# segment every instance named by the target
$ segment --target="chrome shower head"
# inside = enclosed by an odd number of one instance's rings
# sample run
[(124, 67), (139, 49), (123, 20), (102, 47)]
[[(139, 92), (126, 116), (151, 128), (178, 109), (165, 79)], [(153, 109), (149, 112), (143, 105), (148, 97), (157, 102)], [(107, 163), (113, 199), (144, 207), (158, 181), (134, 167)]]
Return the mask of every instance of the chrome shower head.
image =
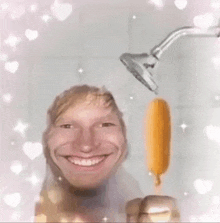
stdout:
[(136, 79), (137, 79), (143, 84), (150, 90), (157, 94), (158, 88), (152, 77), (152, 75), (148, 70), (147, 68), (149, 67), (153, 67), (157, 61), (157, 58), (150, 56), (149, 55), (145, 53), (141, 54), (133, 54), (125, 53), (120, 56), (120, 58), (121, 62), (125, 65), (128, 70), (129, 71), (134, 75)]

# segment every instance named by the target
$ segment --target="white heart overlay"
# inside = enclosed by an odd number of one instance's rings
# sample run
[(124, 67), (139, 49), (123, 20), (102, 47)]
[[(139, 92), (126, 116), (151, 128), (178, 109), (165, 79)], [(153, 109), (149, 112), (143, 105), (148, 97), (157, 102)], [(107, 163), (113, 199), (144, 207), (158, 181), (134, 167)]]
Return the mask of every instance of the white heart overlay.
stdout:
[(38, 31), (37, 30), (33, 30), (27, 29), (25, 32), (25, 36), (31, 41), (36, 39), (38, 36)]
[(17, 207), (21, 200), (21, 196), (20, 193), (12, 193), (14, 194), (9, 194), (4, 196), (4, 201), (8, 206), (13, 207)]
[(11, 62), (6, 62), (5, 65), (5, 70), (10, 71), (8, 72), (15, 73), (16, 72), (19, 66), (19, 63), (17, 61), (13, 61)]
[(209, 180), (198, 179), (194, 181), (194, 186), (198, 193), (201, 194), (205, 194), (212, 190), (213, 182)]
[(58, 20), (63, 21), (67, 19), (70, 15), (72, 12), (72, 5), (67, 3), (63, 3), (63, 4), (56, 2), (51, 6), (51, 10), (53, 14)]
[(23, 152), (32, 160), (33, 160), (42, 154), (43, 150), (42, 144), (38, 142), (34, 143), (30, 142), (26, 142), (25, 144), (24, 142), (23, 148)]

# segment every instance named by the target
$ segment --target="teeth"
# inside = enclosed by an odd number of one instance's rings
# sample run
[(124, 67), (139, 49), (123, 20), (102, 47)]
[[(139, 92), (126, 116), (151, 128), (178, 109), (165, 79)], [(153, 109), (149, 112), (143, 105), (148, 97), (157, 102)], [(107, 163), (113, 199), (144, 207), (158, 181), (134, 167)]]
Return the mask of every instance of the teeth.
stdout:
[(99, 157), (88, 159), (84, 159), (76, 157), (69, 157), (68, 160), (72, 163), (76, 165), (85, 166), (91, 166), (99, 163), (106, 157), (102, 156), (100, 157)]

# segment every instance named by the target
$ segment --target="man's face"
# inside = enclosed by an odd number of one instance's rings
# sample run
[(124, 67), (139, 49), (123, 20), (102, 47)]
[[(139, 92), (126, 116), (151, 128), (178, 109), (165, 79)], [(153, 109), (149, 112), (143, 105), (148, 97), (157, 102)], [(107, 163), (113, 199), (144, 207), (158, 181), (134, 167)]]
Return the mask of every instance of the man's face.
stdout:
[(111, 111), (111, 109), (93, 104), (88, 105), (84, 103), (82, 103), (75, 106), (71, 107), (59, 117), (55, 125), (51, 127), (48, 139), (48, 146), (50, 150), (50, 154), (54, 162), (61, 170), (66, 179), (75, 187), (85, 189), (94, 188), (102, 184), (103, 181), (108, 178), (111, 174), (123, 160), (126, 153), (126, 140), (119, 120), (115, 112)]

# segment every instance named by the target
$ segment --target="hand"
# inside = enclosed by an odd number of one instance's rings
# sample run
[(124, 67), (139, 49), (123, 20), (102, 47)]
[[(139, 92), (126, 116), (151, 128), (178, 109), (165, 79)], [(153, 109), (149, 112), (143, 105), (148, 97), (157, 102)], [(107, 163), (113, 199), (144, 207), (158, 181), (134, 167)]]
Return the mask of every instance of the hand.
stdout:
[(168, 196), (163, 196), (151, 195), (141, 199), (142, 198), (137, 198), (128, 202), (127, 202), (126, 206), (127, 222), (135, 222), (133, 223), (142, 222), (179, 222), (180, 220), (180, 216), (176, 202), (177, 201), (173, 198)]

